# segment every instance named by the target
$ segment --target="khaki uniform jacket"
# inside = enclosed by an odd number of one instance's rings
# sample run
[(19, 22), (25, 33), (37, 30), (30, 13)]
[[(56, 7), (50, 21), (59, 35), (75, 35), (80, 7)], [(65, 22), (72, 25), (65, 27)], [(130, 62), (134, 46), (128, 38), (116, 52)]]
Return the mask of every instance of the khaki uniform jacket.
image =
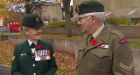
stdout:
[(50, 57), (52, 57), (48, 60), (45, 60), (35, 61), (35, 58), (33, 58), (33, 53), (32, 55), (31, 49), (27, 40), (26, 41), (16, 46), (15, 51), (14, 49), (14, 53), (15, 59), (12, 61), (12, 65), (11, 69), (12, 75), (55, 75), (55, 71), (56, 73), (57, 68), (54, 56), (53, 55), (54, 51), (53, 53), (53, 49), (51, 45), (40, 40), (39, 39), (38, 43), (41, 47), (40, 51), (43, 50), (50, 50)]
[[(105, 26), (101, 33), (96, 37), (97, 41), (98, 41), (96, 45), (92, 45), (90, 44), (90, 40), (92, 35), (87, 35), (83, 36), (83, 40), (82, 44), (79, 49), (78, 52), (77, 60), (78, 62), (77, 71), (77, 75), (134, 75), (134, 69), (132, 55), (131, 49), (129, 48), (127, 40), (122, 33), (116, 30), (112, 29), (109, 27)], [(104, 47), (101, 47), (102, 46)]]

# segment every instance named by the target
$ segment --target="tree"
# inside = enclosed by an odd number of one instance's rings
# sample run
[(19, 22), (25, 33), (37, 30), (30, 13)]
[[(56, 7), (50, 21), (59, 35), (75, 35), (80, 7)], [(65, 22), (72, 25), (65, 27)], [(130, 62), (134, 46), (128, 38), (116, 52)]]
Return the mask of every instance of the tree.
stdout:
[(24, 0), (25, 2), (25, 14), (28, 14), (33, 13), (34, 9), (39, 5), (41, 5), (41, 0), (36, 0), (38, 1), (34, 0)]
[(72, 37), (72, 28), (71, 17), (70, 4), (71, 0), (62, 0), (63, 4), (63, 6), (65, 14), (66, 23), (67, 35), (68, 37)]
[(7, 15), (8, 17), (7, 13), (8, 15), (8, 9), (7, 11), (6, 5), (12, 4), (10, 2), (0, 1), (0, 16), (4, 17), (5, 16)]
[(25, 2), (25, 14), (29, 14), (30, 12), (30, 0), (24, 0)]
[[(15, 21), (20, 22), (21, 18), (22, 15), (18, 12), (16, 12), (11, 10), (9, 10), (15, 6), (13, 5), (16, 5), (17, 4), (19, 0), (13, 0), (15, 1), (9, 0), (0, 0), (0, 18), (1, 16), (4, 20), (4, 22), (5, 26), (7, 22)], [(16, 19), (15, 17), (16, 15)]]

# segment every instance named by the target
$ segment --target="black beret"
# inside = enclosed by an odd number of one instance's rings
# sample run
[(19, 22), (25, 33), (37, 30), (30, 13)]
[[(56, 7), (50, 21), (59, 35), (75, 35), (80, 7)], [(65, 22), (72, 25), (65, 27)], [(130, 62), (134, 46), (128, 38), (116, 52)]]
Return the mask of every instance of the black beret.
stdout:
[(29, 14), (25, 16), (24, 15), (22, 22), (22, 26), (33, 28), (39, 28), (43, 26), (43, 21), (41, 21), (40, 17), (34, 14)]
[(96, 12), (104, 12), (104, 5), (97, 1), (84, 1), (84, 2), (78, 5), (75, 10), (79, 15), (87, 13)]

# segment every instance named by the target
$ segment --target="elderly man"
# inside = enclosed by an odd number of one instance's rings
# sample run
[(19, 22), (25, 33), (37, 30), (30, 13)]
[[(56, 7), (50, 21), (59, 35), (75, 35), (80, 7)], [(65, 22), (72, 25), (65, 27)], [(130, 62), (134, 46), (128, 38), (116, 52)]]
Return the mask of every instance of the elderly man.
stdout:
[(118, 31), (113, 29), (106, 25), (104, 25), (105, 14), (104, 10), (104, 6), (100, 3), (96, 1), (85, 1), (76, 7), (76, 11), (78, 15), (78, 23), (83, 30), (83, 31), (86, 35), (83, 36), (83, 41), (80, 46), (78, 51), (77, 62), (78, 60), (77, 71), (77, 75), (134, 75), (134, 69), (132, 55), (131, 49), (129, 48), (127, 39), (126, 38), (122, 33)]
[(43, 23), (40, 18), (36, 15), (32, 14), (28, 14), (30, 15), (25, 16), (22, 21), (23, 29), (27, 39), (26, 41), (16, 46), (15, 51), (14, 49), (14, 53), (15, 59), (13, 60), (11, 69), (12, 75), (55, 75), (55, 73), (57, 69), (57, 68), (54, 56), (53, 55), (54, 52), (52, 46), (48, 43), (44, 42), (40, 40), (41, 36), (42, 29), (43, 25)]

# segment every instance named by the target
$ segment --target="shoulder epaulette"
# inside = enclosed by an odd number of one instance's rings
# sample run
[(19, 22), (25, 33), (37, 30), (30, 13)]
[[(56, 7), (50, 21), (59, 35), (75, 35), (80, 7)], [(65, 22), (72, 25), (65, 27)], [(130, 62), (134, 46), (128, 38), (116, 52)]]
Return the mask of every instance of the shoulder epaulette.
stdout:
[(112, 34), (120, 38), (120, 37), (124, 37), (124, 34), (121, 32), (117, 30), (113, 30), (115, 29), (111, 30), (111, 34)]

